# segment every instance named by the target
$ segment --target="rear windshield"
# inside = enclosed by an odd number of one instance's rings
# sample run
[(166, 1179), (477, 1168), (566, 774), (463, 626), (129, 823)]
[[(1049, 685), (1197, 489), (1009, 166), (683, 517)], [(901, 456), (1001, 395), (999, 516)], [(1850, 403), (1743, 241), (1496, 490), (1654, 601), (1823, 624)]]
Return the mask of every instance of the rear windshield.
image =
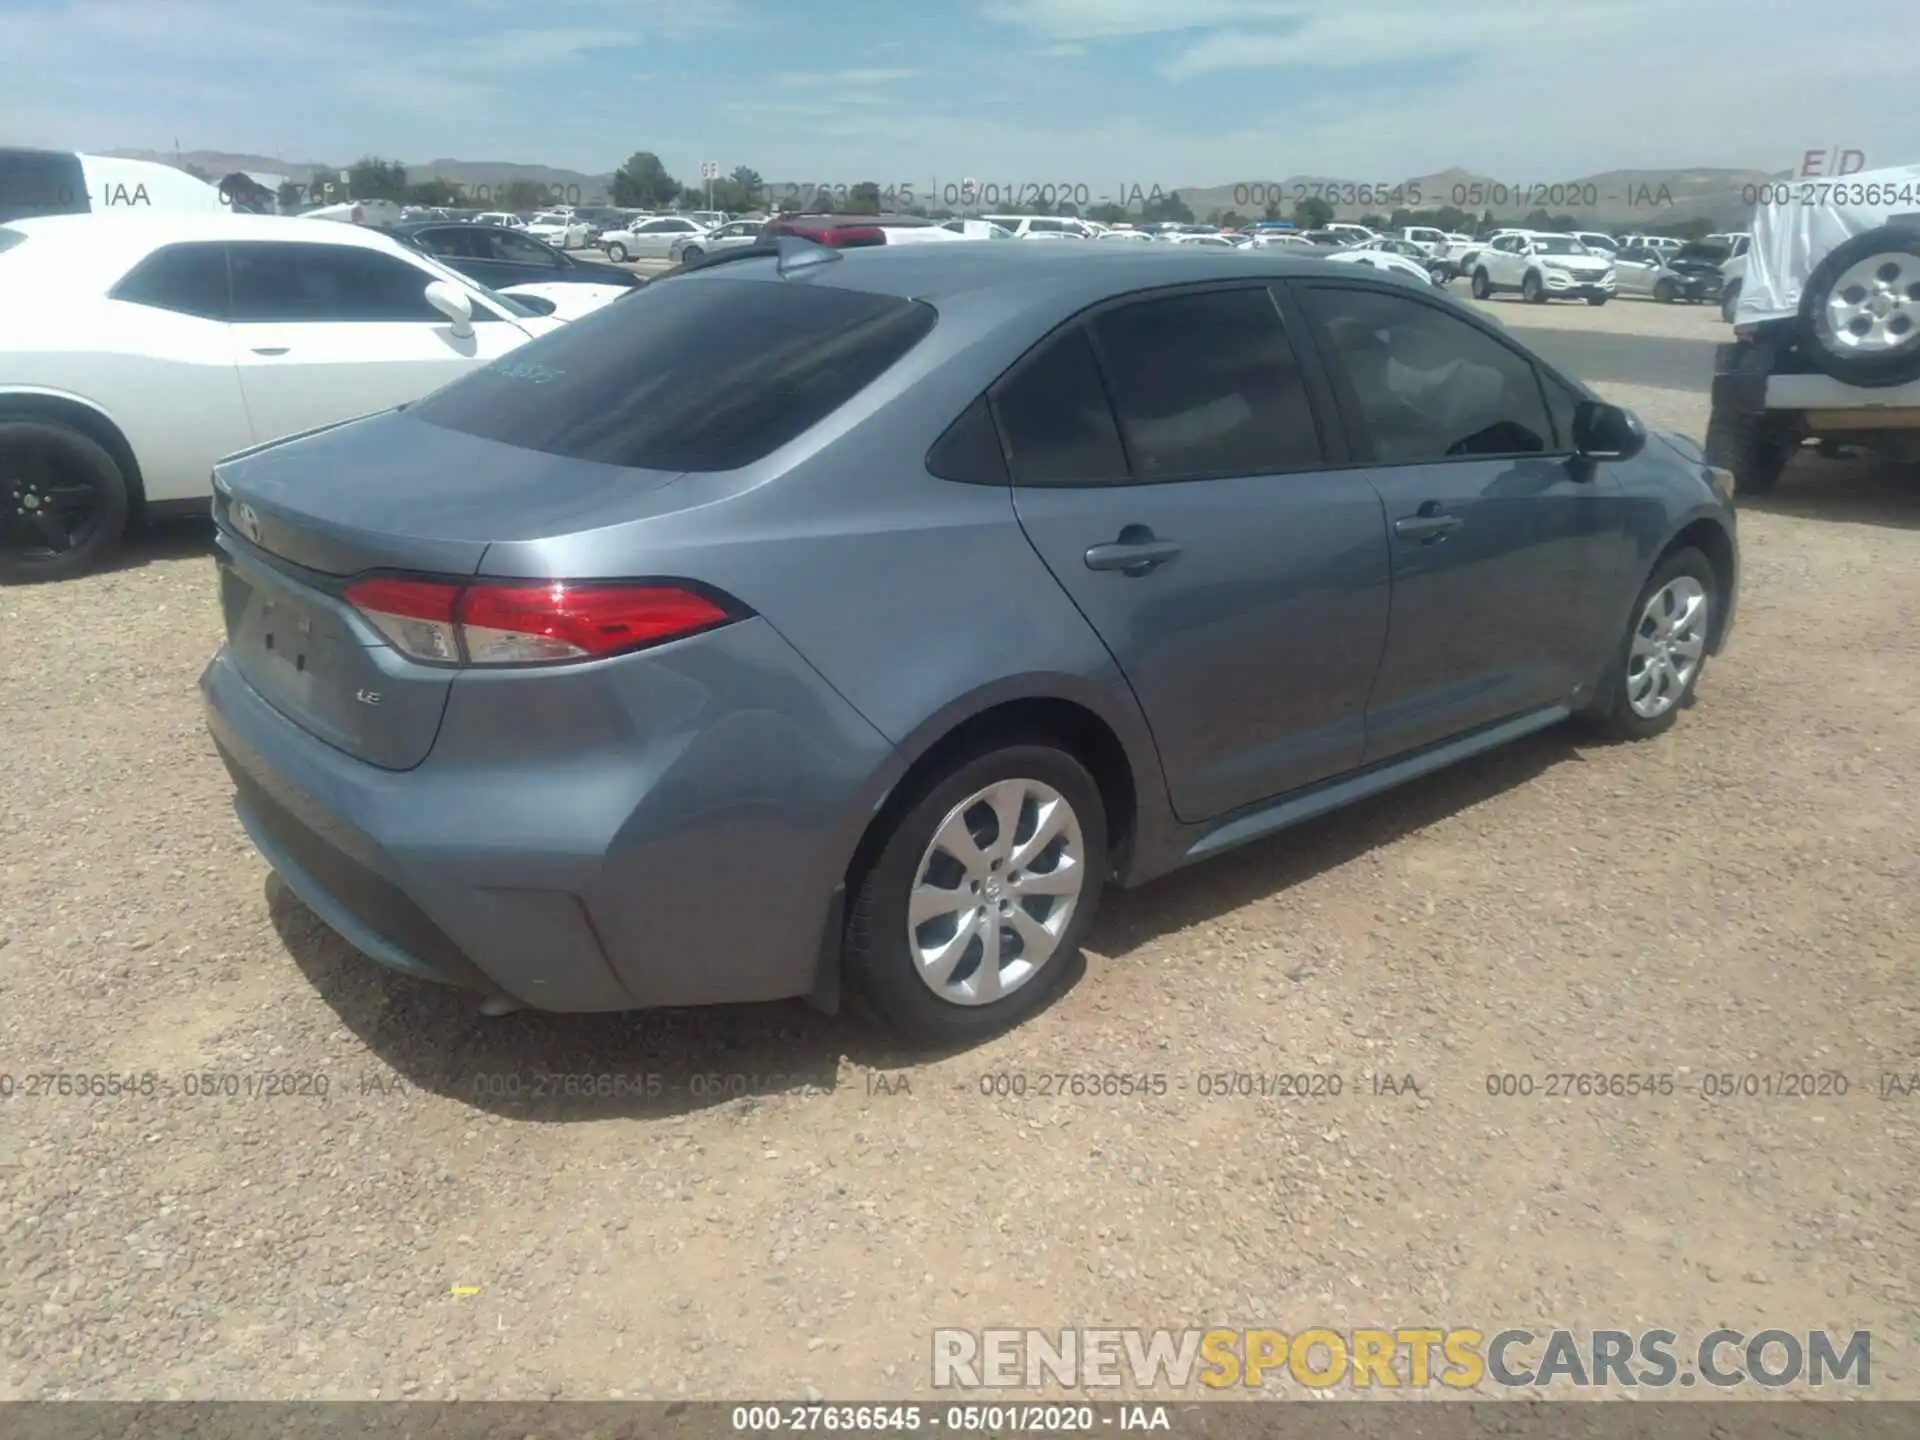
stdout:
[(91, 208), (85, 175), (78, 157), (71, 153), (0, 149), (0, 221), (43, 215), (88, 213)]
[(753, 463), (830, 415), (892, 366), (932, 329), (936, 312), (922, 302), (804, 283), (692, 278), (649, 287), (515, 351), (413, 406), (409, 414), (446, 428), (530, 450), (636, 468), (704, 472), (732, 470)]

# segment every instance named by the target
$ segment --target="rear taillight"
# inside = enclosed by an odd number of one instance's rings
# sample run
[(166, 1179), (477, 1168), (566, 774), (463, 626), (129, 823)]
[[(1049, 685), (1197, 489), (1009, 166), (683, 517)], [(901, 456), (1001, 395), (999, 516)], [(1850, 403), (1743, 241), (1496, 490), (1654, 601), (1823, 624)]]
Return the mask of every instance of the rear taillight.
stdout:
[(836, 248), (852, 248), (885, 244), (885, 232), (880, 226), (849, 226), (828, 228), (817, 232), (815, 236), (819, 243)]
[(356, 583), (347, 590), (347, 600), (399, 650), (411, 658), (440, 664), (495, 665), (541, 664), (602, 658), (698, 633), (737, 619), (739, 612), (693, 590), (669, 584), (631, 585), (559, 582), (458, 584), (397, 578), (375, 578)]

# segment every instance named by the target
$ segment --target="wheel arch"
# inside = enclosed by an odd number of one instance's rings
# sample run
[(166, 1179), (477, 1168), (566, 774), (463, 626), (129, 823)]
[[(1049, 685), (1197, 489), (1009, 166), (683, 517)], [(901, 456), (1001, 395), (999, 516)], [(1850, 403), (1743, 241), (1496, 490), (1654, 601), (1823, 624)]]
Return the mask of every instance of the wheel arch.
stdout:
[(879, 797), (849, 854), (841, 878), (850, 883), (871, 859), (900, 813), (916, 801), (930, 783), (963, 755), (990, 743), (1040, 739), (1055, 742), (1085, 764), (1098, 786), (1107, 814), (1110, 871), (1117, 876), (1127, 873), (1137, 843), (1142, 815), (1141, 796), (1156, 793), (1147, 787), (1161, 784), (1156, 763), (1143, 774), (1143, 758), (1123, 740), (1119, 729), (1098, 702), (1053, 691), (1018, 694), (989, 693), (946, 710), (899, 747), (905, 766)]
[(136, 524), (143, 514), (146, 502), (143, 479), (134, 452), (121, 428), (104, 409), (92, 402), (64, 392), (28, 387), (11, 387), (0, 391), (0, 418), (29, 418), (65, 424), (100, 445), (115, 461), (127, 486), (131, 517)]
[(1694, 518), (1681, 527), (1662, 548), (1652, 563), (1655, 569), (1676, 551), (1692, 548), (1701, 552), (1713, 568), (1719, 592), (1711, 614), (1708, 653), (1717, 654), (1722, 649), (1730, 620), (1734, 587), (1737, 583), (1737, 553), (1732, 536), (1716, 518), (1703, 515)]

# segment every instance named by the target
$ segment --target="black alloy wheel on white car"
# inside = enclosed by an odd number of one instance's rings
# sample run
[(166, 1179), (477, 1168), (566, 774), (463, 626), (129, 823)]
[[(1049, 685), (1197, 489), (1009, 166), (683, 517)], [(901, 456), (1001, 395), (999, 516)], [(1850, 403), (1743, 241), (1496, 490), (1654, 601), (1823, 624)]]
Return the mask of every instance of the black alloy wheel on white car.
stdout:
[(130, 495), (119, 465), (99, 443), (64, 424), (36, 419), (0, 417), (0, 584), (64, 579), (88, 571), (119, 542), (130, 517)]

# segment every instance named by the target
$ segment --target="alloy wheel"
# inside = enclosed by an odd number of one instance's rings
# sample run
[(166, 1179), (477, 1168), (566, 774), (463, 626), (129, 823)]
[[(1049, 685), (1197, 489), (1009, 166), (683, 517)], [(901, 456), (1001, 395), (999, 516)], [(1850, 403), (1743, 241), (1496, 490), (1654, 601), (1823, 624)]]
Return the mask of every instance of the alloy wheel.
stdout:
[(1642, 719), (1656, 719), (1677, 704), (1696, 675), (1704, 657), (1710, 606), (1706, 587), (1692, 575), (1678, 575), (1653, 594), (1642, 611), (1630, 647), (1626, 674), (1627, 698), (1634, 713)]
[(0, 474), (0, 548), (32, 561), (57, 557), (85, 543), (99, 526), (106, 512), (93, 485), (64, 477), (50, 459), (32, 454), (17, 456)]
[(907, 911), (908, 944), (919, 977), (940, 999), (962, 1006), (989, 1005), (1028, 984), (1054, 958), (1086, 886), (1087, 853), (1079, 819), (1068, 800), (1050, 785), (1031, 779), (1005, 779), (986, 786), (953, 807), (937, 827), (916, 868)]
[(1920, 257), (1897, 250), (1863, 258), (1843, 272), (1831, 287), (1825, 305), (1826, 324), (1833, 338), (1832, 349), (1839, 354), (1878, 354), (1909, 347), (1920, 341)]

